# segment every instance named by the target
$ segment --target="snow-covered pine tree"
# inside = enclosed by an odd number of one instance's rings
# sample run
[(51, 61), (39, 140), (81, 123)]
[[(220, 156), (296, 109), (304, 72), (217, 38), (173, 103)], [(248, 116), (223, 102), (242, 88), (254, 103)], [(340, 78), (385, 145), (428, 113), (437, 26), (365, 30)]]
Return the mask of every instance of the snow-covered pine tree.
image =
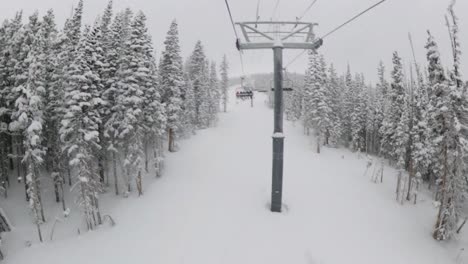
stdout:
[(410, 120), (410, 109), (408, 109), (409, 95), (405, 93), (403, 99), (403, 101), (400, 107), (401, 111), (401, 114), (394, 132), (393, 141), (394, 139), (394, 150), (398, 168), (403, 171), (406, 169), (407, 159), (408, 147), (410, 132), (410, 126), (409, 128)]
[[(46, 98), (48, 98), (52, 86), (53, 80), (53, 73), (55, 65), (55, 59), (52, 55), (53, 51), (53, 46), (56, 40), (57, 35), (57, 31), (55, 21), (55, 16), (52, 10), (48, 10), (47, 14), (43, 18), (41, 24), (41, 28), (44, 32), (44, 41), (46, 42), (45, 49), (45, 62), (43, 66), (46, 68), (45, 84), (44, 85), (46, 92)], [(48, 100), (44, 100), (46, 101), (44, 115), (44, 126), (45, 134), (47, 135), (44, 141), (44, 146), (49, 149), (52, 144), (49, 142), (51, 135), (49, 135), (55, 133), (53, 128), (49, 126), (50, 113), (46, 110), (50, 107), (48, 107)], [(45, 162), (45, 166), (48, 171), (52, 171), (52, 165), (53, 161), (50, 155), (46, 155)], [(60, 197), (56, 196), (58, 202), (60, 201)], [(57, 195), (58, 188), (55, 188)]]
[(29, 204), (33, 214), (35, 223), (38, 231), (39, 239), (42, 243), (42, 235), (40, 226), (45, 220), (40, 190), (40, 181), (39, 183), (41, 165), (43, 165), (45, 150), (42, 144), (44, 138), (43, 133), (43, 113), (44, 111), (45, 85), (47, 73), (43, 66), (46, 62), (46, 40), (45, 32), (42, 27), (33, 37), (33, 41), (30, 46), (31, 48), (26, 59), (29, 66), (26, 78), (26, 83), (16, 88), (16, 92), (20, 95), (15, 104), (16, 110), (12, 116), (13, 121), (10, 125), (10, 131), (21, 131), (23, 134), (25, 154), (22, 161), (26, 166), (27, 170), (26, 179)]
[(226, 55), (224, 55), (220, 66), (221, 84), (221, 98), (224, 112), (227, 112), (228, 94), (228, 86), (229, 78), (228, 76), (229, 66)]
[(381, 154), (380, 151), (381, 142), (382, 138), (381, 129), (383, 125), (384, 117), (389, 110), (389, 106), (388, 93), (389, 87), (388, 83), (385, 78), (385, 67), (382, 61), (381, 61), (378, 68), (378, 82), (376, 86), (375, 96), (374, 119), (374, 133), (372, 141), (373, 142), (374, 150), (373, 148), (374, 153)]
[(289, 100), (285, 102), (287, 103), (285, 107), (286, 118), (290, 121), (295, 122), (301, 119), (303, 103), (304, 86), (302, 85), (296, 85), (294, 89), (289, 94), (288, 92), (285, 96)]
[(175, 145), (175, 141), (179, 136), (182, 119), (183, 111), (182, 107), (183, 101), (182, 97), (185, 84), (184, 79), (183, 64), (179, 42), (178, 29), (178, 25), (175, 19), (171, 24), (164, 43), (165, 45), (160, 65), (160, 72), (159, 76), (162, 94), (162, 101), (166, 107), (168, 135), (168, 147), (170, 152), (174, 152), (176, 150)]
[[(70, 68), (77, 54), (76, 51), (80, 42), (81, 35), (81, 29), (83, 9), (83, 1), (80, 1), (77, 7), (73, 10), (73, 14), (71, 18), (66, 20), (63, 30), (58, 34), (56, 40), (51, 44), (52, 49), (51, 53), (55, 54), (51, 63), (53, 64), (52, 75), (50, 86), (46, 93), (48, 97), (45, 114), (47, 131), (52, 130), (56, 132), (48, 134), (47, 144), (49, 149), (50, 159), (57, 162), (51, 169), (55, 182), (59, 185), (64, 183), (67, 177), (70, 188), (72, 185), (72, 174), (67, 153), (62, 151), (60, 135), (58, 136), (61, 125), (61, 121), (66, 111), (64, 100), (65, 98), (65, 91), (68, 86)], [(63, 208), (65, 211), (64, 199), (62, 199)]]
[(200, 100), (199, 115), (199, 122), (200, 120), (199, 128), (209, 128), (211, 121), (210, 107), (211, 103), (210, 88), (210, 70), (209, 63), (208, 59), (205, 59), (203, 68), (202, 69), (200, 79), (200, 86), (199, 95), (198, 99)]
[(147, 37), (148, 41), (146, 44), (146, 61), (144, 65), (148, 70), (148, 82), (141, 85), (144, 91), (144, 102), (142, 109), (144, 116), (144, 139), (143, 137), (144, 143), (145, 169), (148, 173), (149, 158), (151, 149), (153, 151), (154, 165), (156, 168), (156, 176), (161, 176), (161, 164), (163, 160), (163, 155), (162, 144), (167, 128), (166, 106), (162, 102), (160, 93), (164, 90), (159, 86), (159, 78), (155, 59), (153, 55), (151, 40), (148, 34)]
[[(19, 33), (22, 33), (21, 29), (22, 25), (21, 21), (22, 17), (22, 12), (18, 12), (14, 19), (5, 21), (0, 28), (0, 48), (2, 51), (0, 54), (0, 115), (1, 121), (0, 126), (1, 157), (0, 163), (1, 173), (1, 188), (3, 188), (3, 193), (6, 198), (7, 194), (7, 187), (10, 183), (9, 170), (13, 168), (13, 159), (8, 157), (13, 153), (13, 138), (8, 128), (11, 121), (11, 113), (15, 104), (15, 97), (13, 92), (15, 71), (14, 67), (15, 63), (15, 58), (17, 55), (14, 51), (19, 50), (19, 47), (14, 45)], [(18, 179), (19, 175), (19, 168), (18, 170)]]
[(416, 189), (423, 176), (427, 174), (430, 162), (430, 149), (428, 119), (427, 111), (428, 107), (428, 98), (426, 93), (427, 89), (420, 71), (418, 65), (415, 65), (416, 69), (417, 81), (412, 80), (411, 87), (412, 92), (410, 100), (410, 121), (409, 160), (408, 168), (409, 170), (409, 177), (408, 190), (406, 199), (409, 200), (412, 198), (412, 193), (416, 194)]
[[(342, 128), (342, 104), (341, 100), (342, 96), (342, 92), (339, 79), (333, 64), (331, 64), (329, 70), (327, 82), (328, 90), (329, 94), (330, 110), (330, 120), (331, 124), (330, 137), (330, 144), (337, 146), (340, 144), (343, 129)], [(294, 104), (298, 103), (297, 100)]]
[[(137, 181), (137, 187), (140, 186), (141, 178), (142, 160), (143, 150), (144, 118), (143, 105), (145, 101), (144, 94), (146, 85), (153, 83), (151, 73), (147, 66), (151, 62), (147, 56), (149, 42), (146, 25), (146, 16), (140, 11), (132, 21), (130, 28), (130, 35), (124, 46), (124, 53), (119, 62), (120, 66), (116, 74), (117, 81), (115, 84), (115, 89), (116, 99), (115, 112), (109, 121), (113, 124), (114, 128), (112, 137), (116, 139), (120, 150), (123, 155), (124, 160), (123, 164), (126, 178), (127, 191), (130, 192), (133, 178)], [(138, 188), (139, 195), (142, 195), (142, 189)]]
[(375, 140), (378, 134), (378, 126), (379, 122), (378, 117), (378, 110), (379, 108), (377, 98), (377, 93), (373, 86), (367, 85), (365, 88), (365, 106), (366, 110), (365, 117), (365, 138), (366, 154), (375, 153)]
[(108, 64), (108, 70), (105, 76), (105, 90), (103, 96), (108, 106), (105, 113), (104, 118), (105, 126), (104, 133), (107, 143), (107, 150), (112, 162), (112, 171), (115, 194), (119, 196), (119, 187), (118, 166), (120, 158), (118, 151), (118, 132), (119, 124), (118, 113), (122, 111), (122, 106), (118, 100), (119, 92), (116, 85), (119, 80), (117, 73), (120, 67), (120, 63), (124, 55), (125, 47), (129, 37), (129, 25), (128, 21), (131, 20), (132, 13), (128, 10), (117, 14), (110, 28), (110, 40), (107, 44), (106, 49), (106, 61)]
[(304, 83), (305, 83), (302, 96), (302, 106), (301, 113), (304, 130), (305, 134), (309, 135), (310, 131), (313, 127), (313, 118), (312, 111), (313, 113), (312, 104), (312, 96), (314, 91), (312, 85), (310, 85), (312, 77), (312, 72), (311, 67), (316, 67), (316, 63), (315, 54), (311, 51), (308, 52), (309, 64), (305, 74)]
[(322, 144), (327, 143), (330, 127), (330, 121), (329, 117), (330, 111), (328, 93), (325, 83), (326, 81), (325, 64), (322, 56), (317, 54), (311, 53), (309, 60), (309, 78), (306, 82), (306, 86), (310, 87), (307, 96), (309, 100), (310, 108), (310, 120), (315, 132), (317, 144), (317, 153), (320, 153), (320, 148)]
[(155, 59), (153, 56), (149, 57), (150, 65), (149, 65), (151, 81), (150, 86), (145, 94), (145, 103), (143, 109), (145, 116), (146, 126), (145, 128), (147, 132), (145, 136), (145, 144), (148, 143), (144, 150), (146, 159), (145, 165), (148, 172), (148, 162), (149, 154), (148, 152), (150, 145), (153, 149), (153, 163), (155, 170), (156, 177), (160, 177), (162, 174), (164, 159), (164, 139), (167, 128), (167, 115), (165, 103), (162, 103), (161, 94), (163, 90), (159, 83), (159, 77)]
[(197, 127), (196, 106), (195, 97), (195, 93), (193, 84), (187, 72), (184, 76), (184, 80), (185, 85), (183, 91), (182, 98), (183, 96), (182, 113), (182, 122), (180, 130), (185, 132), (183, 133), (187, 136), (194, 134)]
[(56, 76), (62, 69), (56, 68), (64, 65), (59, 63), (62, 57), (58, 58), (55, 56), (60, 53), (61, 46), (58, 37), (58, 33), (55, 22), (55, 16), (52, 10), (49, 10), (42, 20), (41, 29), (44, 33), (44, 54), (45, 58), (43, 63), (44, 71), (44, 86), (45, 90), (44, 111), (43, 117), (44, 121), (44, 146), (47, 150), (47, 154), (45, 157), (45, 167), (50, 174), (54, 184), (55, 199), (57, 203), (61, 202), (63, 210), (67, 210), (64, 195), (64, 190), (63, 186), (65, 182), (63, 160), (60, 147), (60, 138), (58, 133), (60, 120), (63, 114), (62, 103), (63, 95), (62, 88), (58, 85), (57, 80), (62, 77)]
[(217, 115), (219, 111), (220, 97), (219, 81), (217, 75), (216, 64), (215, 62), (211, 62), (210, 66), (209, 85), (207, 93), (208, 101), (208, 112), (209, 126), (210, 126), (217, 121)]
[(466, 171), (466, 166), (464, 162), (468, 145), (466, 137), (468, 120), (466, 111), (467, 101), (467, 95), (464, 89), (460, 71), (460, 63), (461, 49), (459, 39), (458, 19), (455, 14), (453, 8), (456, 1), (452, 1), (448, 10), (451, 21), (447, 20), (450, 31), (450, 36), (452, 44), (454, 62), (453, 67), (450, 73), (450, 78), (444, 92), (444, 98), (442, 108), (444, 119), (443, 127), (442, 152), (440, 157), (442, 161), (442, 172), (440, 176), (441, 182), (441, 193), (439, 211), (433, 235), (434, 239), (439, 240), (446, 240), (451, 238), (458, 228), (458, 222), (463, 212), (463, 203), (466, 198), (466, 192), (468, 188), (468, 184), (464, 175)]
[(104, 100), (104, 104), (100, 108), (100, 114), (102, 122), (100, 123), (99, 132), (99, 139), (101, 147), (98, 155), (100, 179), (103, 184), (106, 178), (106, 185), (109, 185), (109, 173), (107, 168), (109, 140), (106, 136), (105, 131), (105, 126), (110, 116), (110, 110), (112, 106), (110, 104), (106, 99), (106, 94), (111, 82), (111, 64), (109, 55), (113, 49), (115, 44), (112, 35), (111, 26), (113, 15), (113, 0), (110, 0), (103, 13), (102, 18), (97, 20), (93, 30), (95, 35), (94, 40), (98, 45), (94, 50), (98, 56), (99, 62), (96, 66), (96, 69), (99, 75), (101, 84), (99, 91), (100, 96)]
[(207, 65), (207, 61), (204, 49), (201, 41), (197, 41), (194, 50), (189, 59), (188, 64), (188, 75), (192, 83), (194, 93), (195, 103), (195, 108), (196, 122), (197, 128), (203, 128), (207, 127), (208, 118), (207, 117), (207, 111), (208, 107), (207, 98), (207, 90), (209, 83), (209, 78)]
[[(29, 21), (24, 27), (19, 29), (13, 36), (12, 41), (12, 46), (10, 46), (10, 50), (12, 57), (12, 61), (13, 85), (9, 91), (7, 99), (10, 103), (11, 118), (17, 114), (14, 102), (22, 95), (22, 92), (28, 80), (29, 67), (31, 60), (28, 60), (28, 56), (32, 49), (36, 34), (39, 29), (39, 20), (38, 13), (36, 12), (29, 17)], [(24, 155), (24, 127), (17, 127), (17, 130), (12, 130), (12, 140), (14, 145), (17, 163), (17, 172), (18, 180), (22, 180), (26, 175), (19, 174), (21, 171), (26, 172), (27, 168), (22, 164), (21, 160)], [(24, 181), (25, 185), (26, 197), (27, 201), (29, 199), (27, 182)]]
[[(426, 57), (428, 61), (428, 96), (429, 100), (428, 109), (428, 125), (429, 129), (428, 152), (430, 156), (430, 164), (428, 170), (428, 174), (425, 178), (429, 181), (429, 186), (438, 183), (438, 175), (441, 174), (442, 165), (440, 164), (439, 155), (442, 151), (440, 143), (442, 139), (444, 118), (441, 110), (443, 103), (443, 94), (446, 84), (446, 78), (439, 53), (438, 46), (430, 32), (428, 30), (428, 39), (426, 45), (427, 54)], [(436, 191), (436, 199), (438, 199), (438, 191)]]
[(356, 75), (354, 80), (351, 85), (351, 89), (353, 89), (352, 95), (351, 102), (353, 102), (354, 107), (350, 115), (351, 131), (351, 149), (354, 151), (366, 151), (366, 127), (367, 103), (365, 86), (364, 81), (361, 75)]
[(80, 41), (79, 45), (75, 51), (74, 59), (67, 72), (67, 86), (65, 89), (65, 105), (66, 111), (61, 122), (60, 132), (60, 136), (63, 143), (63, 150), (70, 158), (70, 166), (76, 170), (77, 185), (78, 193), (77, 202), (82, 207), (86, 223), (88, 229), (92, 229), (98, 224), (102, 222), (100, 215), (98, 203), (98, 195), (101, 191), (100, 177), (96, 168), (98, 164), (92, 155), (100, 148), (99, 141), (99, 124), (101, 121), (98, 109), (102, 103), (102, 99), (98, 97), (98, 88), (96, 84), (98, 80), (98, 76), (92, 71), (89, 64), (90, 59), (89, 46), (90, 42), (86, 40), (89, 37), (90, 31), (88, 27)]
[(100, 149), (96, 149), (94, 154), (98, 161), (100, 180), (101, 184), (103, 184), (106, 177), (107, 150), (109, 143), (105, 135), (105, 124), (109, 117), (109, 110), (110, 106), (105, 99), (105, 93), (107, 90), (110, 79), (110, 64), (108, 60), (108, 54), (111, 49), (113, 43), (112, 43), (110, 27), (112, 21), (113, 11), (113, 1), (110, 0), (103, 13), (102, 17), (98, 17), (95, 22), (92, 29), (86, 39), (89, 49), (87, 52), (88, 64), (90, 65), (92, 72), (97, 76), (95, 85), (96, 85), (99, 98), (103, 99), (102, 104), (97, 107), (100, 115), (101, 121), (99, 125), (99, 143), (101, 147)]
[(352, 140), (351, 127), (351, 116), (354, 110), (354, 103), (353, 103), (355, 96), (355, 91), (353, 88), (353, 82), (350, 67), (348, 63), (346, 74), (344, 78), (344, 86), (343, 105), (344, 109), (343, 124), (344, 128), (342, 133), (346, 146), (350, 146)]
[(91, 96), (95, 98), (101, 99), (94, 104), (96, 109), (99, 113), (100, 122), (99, 123), (99, 143), (100, 147), (95, 149), (93, 155), (97, 157), (99, 170), (100, 182), (103, 185), (105, 178), (105, 149), (106, 145), (104, 139), (104, 126), (102, 117), (107, 113), (107, 102), (103, 101), (105, 89), (105, 78), (108, 71), (108, 65), (105, 61), (105, 54), (103, 46), (104, 44), (102, 32), (102, 23), (98, 18), (93, 27), (87, 35), (85, 39), (86, 45), (85, 54), (86, 62), (93, 75), (92, 81), (95, 88), (91, 92), (96, 93)]
[(385, 114), (383, 124), (380, 131), (382, 137), (381, 148), (383, 156), (398, 162), (398, 155), (396, 152), (396, 142), (397, 138), (396, 133), (397, 126), (399, 125), (405, 105), (405, 99), (406, 95), (403, 80), (403, 69), (400, 57), (397, 52), (394, 52), (393, 57), (393, 61), (394, 67), (392, 71), (392, 81), (390, 89), (388, 93), (388, 100), (389, 110)]

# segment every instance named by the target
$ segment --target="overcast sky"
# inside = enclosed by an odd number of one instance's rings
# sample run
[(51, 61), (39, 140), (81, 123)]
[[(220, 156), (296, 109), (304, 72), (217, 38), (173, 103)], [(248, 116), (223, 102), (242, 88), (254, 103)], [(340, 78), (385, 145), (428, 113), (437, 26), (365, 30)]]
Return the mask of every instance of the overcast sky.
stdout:
[[(444, 61), (448, 68), (451, 59), (450, 44), (444, 17), (450, 0), (388, 0), (384, 4), (327, 38), (321, 50), (328, 62), (333, 62), (340, 73), (345, 71), (348, 62), (354, 72), (363, 72), (369, 81), (375, 81), (377, 64), (382, 59), (390, 70), (392, 52), (397, 50), (408, 64), (413, 61), (407, 32), (412, 34), (418, 62), (425, 62), (425, 54), (424, 45), (427, 37), (426, 30), (430, 29), (438, 41)], [(188, 55), (198, 39), (202, 40), (210, 57), (219, 61), (223, 54), (227, 53), (231, 66), (231, 75), (241, 75), (239, 56), (234, 46), (235, 37), (225, 7), (224, 0), (114, 0), (116, 10), (130, 7), (135, 10), (143, 10), (148, 17), (148, 23), (158, 55), (160, 53), (166, 32), (172, 19), (176, 18), (179, 22), (181, 43), (184, 57)], [(378, 0), (318, 0), (315, 6), (308, 12), (303, 21), (317, 22), (316, 34), (320, 36), (376, 2)], [(37, 9), (42, 15), (48, 8), (53, 8), (60, 27), (70, 14), (72, 7), (79, 0), (0, 0), (0, 20), (12, 17), (17, 10), (23, 9), (27, 16)], [(272, 72), (272, 51), (245, 51), (244, 60), (246, 74), (258, 72)], [(468, 7), (468, 0), (458, 0), (456, 10), (460, 20), (460, 25), (463, 56), (463, 76), (468, 77), (468, 17), (463, 17)], [(277, 16), (282, 20), (293, 20), (303, 12), (313, 0), (281, 0), (279, 4)], [(255, 18), (257, 0), (229, 0), (235, 21), (251, 20)], [(108, 0), (85, 0), (85, 23), (91, 24), (95, 18), (106, 6)], [(260, 0), (260, 18), (268, 21), (272, 15), (276, 0)], [(304, 72), (306, 64), (305, 56), (289, 67), (290, 71)], [(294, 57), (299, 51), (287, 51), (284, 56), (285, 63)]]

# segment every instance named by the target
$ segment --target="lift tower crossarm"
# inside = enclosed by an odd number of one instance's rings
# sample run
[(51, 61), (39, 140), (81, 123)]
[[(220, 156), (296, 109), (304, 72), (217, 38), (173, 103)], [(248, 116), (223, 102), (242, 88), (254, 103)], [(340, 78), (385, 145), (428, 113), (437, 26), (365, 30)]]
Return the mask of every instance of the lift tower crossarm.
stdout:
[[(323, 42), (320, 40), (315, 41), (317, 42), (309, 43), (294, 43), (288, 42), (282, 43), (284, 49), (317, 49), (321, 46)], [(272, 43), (265, 42), (261, 42), (259, 43), (240, 43), (239, 45), (239, 49), (242, 50), (265, 49), (270, 49), (274, 48), (274, 44)]]

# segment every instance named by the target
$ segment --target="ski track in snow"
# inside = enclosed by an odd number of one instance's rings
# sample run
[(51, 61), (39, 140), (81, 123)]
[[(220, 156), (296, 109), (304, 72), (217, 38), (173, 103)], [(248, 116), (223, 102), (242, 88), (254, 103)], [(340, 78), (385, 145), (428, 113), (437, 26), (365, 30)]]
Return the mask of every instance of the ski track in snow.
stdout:
[(131, 197), (111, 206), (103, 206), (104, 214), (110, 213), (118, 224), (112, 228), (103, 228), (77, 236), (76, 234), (41, 245), (35, 242), (31, 248), (23, 247), (7, 254), (6, 264), (42, 263), (53, 264), (97, 263), (102, 264), (154, 263), (169, 264), (283, 264), (287, 263), (326, 264), (358, 263), (363, 264), (435, 264), (468, 263), (468, 255), (456, 261), (459, 250), (463, 247), (468, 251), (468, 230), (458, 241), (439, 243), (430, 238), (436, 212), (429, 197), (422, 195), (417, 207), (409, 203), (401, 205), (394, 200), (395, 170), (385, 167), (384, 184), (375, 184), (370, 181), (371, 168), (365, 177), (366, 159), (346, 150), (323, 148), (321, 155), (315, 154), (313, 140), (303, 135), (301, 125), (285, 122), (285, 161), (283, 197), (287, 210), (280, 214), (269, 212), (268, 205), (270, 199), (273, 113), (265, 104), (266, 97), (261, 94), (256, 95), (254, 108), (250, 107), (250, 100), (237, 102), (231, 93), (229, 113), (221, 113), (218, 127), (201, 131), (189, 140), (181, 142), (181, 151), (167, 156), (165, 175), (156, 181), (151, 175), (145, 178), (145, 194), (142, 198)]

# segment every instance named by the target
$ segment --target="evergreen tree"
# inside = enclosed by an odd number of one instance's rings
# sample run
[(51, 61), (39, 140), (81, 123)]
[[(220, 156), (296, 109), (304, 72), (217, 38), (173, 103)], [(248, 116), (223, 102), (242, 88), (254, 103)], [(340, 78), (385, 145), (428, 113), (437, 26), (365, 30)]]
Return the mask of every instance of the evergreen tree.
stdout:
[(128, 21), (131, 19), (132, 13), (128, 10), (117, 14), (111, 26), (109, 35), (110, 40), (106, 48), (105, 60), (108, 64), (107, 72), (105, 74), (105, 85), (103, 97), (106, 102), (106, 106), (103, 122), (105, 122), (104, 133), (107, 143), (106, 147), (111, 157), (112, 163), (112, 170), (115, 194), (119, 195), (119, 188), (118, 165), (120, 159), (118, 151), (119, 146), (118, 131), (120, 125), (118, 115), (122, 110), (122, 105), (120, 105), (118, 88), (116, 84), (119, 82), (119, 77), (117, 74), (124, 55), (125, 47), (129, 37), (129, 25)]
[(396, 148), (396, 141), (398, 136), (396, 134), (397, 127), (400, 123), (405, 105), (405, 91), (403, 83), (403, 75), (401, 59), (396, 51), (393, 55), (393, 61), (394, 67), (392, 73), (392, 81), (390, 90), (388, 95), (388, 99), (389, 110), (385, 114), (383, 124), (380, 132), (382, 136), (381, 148), (384, 155), (398, 162), (398, 156)]
[(210, 68), (209, 85), (207, 93), (208, 105), (208, 114), (209, 124), (211, 124), (216, 121), (219, 110), (220, 98), (219, 81), (217, 76), (216, 63), (212, 62)]
[(360, 75), (356, 75), (354, 82), (352, 82), (350, 87), (354, 92), (350, 93), (353, 97), (349, 99), (353, 103), (354, 107), (350, 114), (351, 132), (351, 148), (355, 151), (364, 151), (366, 148), (366, 116), (368, 111), (366, 107), (367, 103), (366, 95), (364, 87), (364, 81)]
[(43, 163), (45, 153), (45, 149), (41, 144), (44, 138), (43, 133), (43, 120), (46, 72), (44, 66), (46, 58), (45, 47), (46, 43), (45, 38), (45, 31), (39, 30), (34, 37), (34, 41), (31, 45), (32, 49), (28, 54), (27, 60), (29, 65), (26, 83), (16, 88), (16, 92), (20, 95), (15, 104), (16, 110), (12, 116), (13, 121), (10, 125), (10, 130), (15, 131), (20, 131), (23, 133), (25, 153), (22, 161), (26, 166), (27, 170), (26, 181), (30, 207), (32, 211), (37, 228), (40, 241), (42, 242), (42, 236), (40, 226), (45, 220), (41, 197), (39, 177), (40, 167)]
[(466, 132), (467, 117), (466, 106), (466, 92), (464, 89), (460, 71), (460, 60), (461, 52), (460, 43), (458, 37), (458, 19), (455, 14), (453, 8), (455, 1), (452, 2), (448, 9), (451, 20), (449, 26), (452, 45), (454, 62), (453, 67), (450, 73), (450, 78), (443, 91), (444, 97), (442, 109), (445, 123), (441, 124), (444, 128), (442, 142), (441, 140), (442, 152), (440, 157), (442, 161), (442, 168), (440, 177), (441, 181), (441, 194), (439, 210), (437, 221), (433, 235), (436, 240), (445, 240), (451, 238), (457, 229), (459, 220), (463, 211), (463, 203), (466, 198), (466, 193), (468, 186), (464, 175), (466, 171), (464, 161), (468, 141), (464, 135)]
[[(334, 67), (331, 63), (329, 70), (328, 78), (327, 83), (329, 93), (330, 111), (330, 117), (331, 127), (330, 136), (330, 140), (333, 145), (338, 146), (340, 142), (342, 135), (343, 130), (342, 125), (342, 115), (341, 98), (342, 92), (338, 76)], [(294, 104), (298, 103), (297, 100)]]
[(151, 66), (151, 57), (147, 57), (151, 52), (151, 43), (147, 32), (145, 15), (140, 11), (135, 17), (131, 25), (129, 38), (125, 44), (124, 53), (119, 62), (120, 66), (116, 74), (117, 81), (115, 84), (116, 103), (113, 115), (109, 121), (113, 124), (111, 137), (117, 140), (119, 148), (123, 154), (124, 159), (123, 163), (125, 171), (126, 179), (127, 191), (131, 192), (131, 182), (135, 178), (139, 195), (142, 195), (141, 182), (141, 168), (142, 162), (144, 133), (145, 129), (144, 124), (145, 114), (144, 109), (145, 97), (145, 93), (155, 83), (149, 67)]
[(330, 121), (329, 117), (330, 111), (325, 82), (326, 79), (325, 66), (323, 59), (324, 58), (317, 54), (311, 54), (309, 64), (309, 72), (306, 84), (309, 88), (307, 96), (310, 106), (309, 121), (314, 129), (317, 139), (317, 153), (320, 153), (320, 147), (322, 143), (327, 143), (330, 129)]
[[(444, 119), (443, 112), (441, 111), (443, 104), (443, 94), (446, 84), (446, 79), (443, 67), (441, 63), (440, 55), (437, 44), (429, 31), (428, 32), (428, 40), (426, 45), (428, 65), (428, 77), (429, 81), (428, 86), (428, 95), (429, 99), (428, 110), (428, 114), (429, 138), (428, 142), (430, 159), (430, 165), (427, 177), (431, 184), (438, 183), (437, 179), (441, 172), (441, 166), (439, 158), (439, 155), (442, 151), (440, 144), (441, 138), (442, 140)], [(435, 196), (438, 196), (438, 190)]]
[(373, 136), (373, 144), (375, 153), (381, 154), (380, 145), (381, 147), (381, 141), (383, 137), (382, 130), (384, 118), (387, 114), (390, 108), (389, 104), (388, 95), (389, 86), (385, 78), (385, 67), (383, 63), (384, 62), (380, 62), (378, 69), (378, 78), (379, 80), (376, 86), (375, 104), (374, 111), (374, 130), (375, 132)]
[(345, 89), (344, 93), (343, 104), (345, 111), (344, 110), (343, 123), (344, 127), (343, 134), (344, 141), (347, 145), (347, 146), (351, 143), (352, 139), (351, 118), (354, 108), (353, 101), (355, 97), (355, 91), (353, 88), (353, 82), (351, 73), (350, 66), (348, 65), (346, 74), (344, 78), (344, 85)]
[(228, 85), (229, 79), (228, 75), (229, 67), (226, 55), (224, 55), (220, 66), (221, 84), (221, 98), (224, 112), (227, 112), (228, 94)]
[(188, 73), (184, 75), (185, 84), (183, 96), (182, 120), (182, 126), (180, 130), (183, 130), (185, 135), (190, 135), (194, 134), (197, 127), (196, 107), (195, 96), (195, 92), (193, 84), (189, 77)]
[(164, 43), (165, 45), (165, 49), (162, 55), (160, 66), (160, 80), (162, 91), (162, 101), (166, 106), (168, 133), (169, 141), (168, 139), (169, 152), (175, 152), (175, 140), (181, 126), (182, 106), (183, 102), (182, 97), (184, 86), (183, 66), (179, 42), (177, 22), (174, 20), (171, 25)]
[[(96, 168), (96, 162), (93, 157), (93, 153), (100, 149), (99, 140), (99, 123), (101, 122), (98, 110), (103, 101), (98, 96), (98, 88), (96, 84), (98, 80), (98, 76), (92, 72), (89, 63), (89, 55), (86, 51), (90, 49), (86, 34), (82, 38), (76, 51), (75, 58), (68, 70), (67, 76), (67, 86), (65, 90), (65, 103), (66, 111), (61, 122), (60, 135), (62, 141), (64, 145), (63, 149), (70, 158), (69, 166), (76, 168), (78, 185), (78, 203), (83, 208), (85, 220), (87, 224), (88, 229), (93, 229), (95, 225), (101, 224), (98, 202), (98, 195), (101, 190), (100, 177)], [(87, 34), (90, 34), (87, 28)]]
[(188, 75), (192, 83), (194, 93), (195, 103), (195, 108), (196, 124), (197, 128), (203, 128), (207, 127), (208, 119), (208, 112), (207, 93), (209, 82), (209, 78), (207, 65), (207, 61), (203, 46), (201, 42), (202, 41), (198, 41), (195, 46), (194, 50), (188, 62)]

